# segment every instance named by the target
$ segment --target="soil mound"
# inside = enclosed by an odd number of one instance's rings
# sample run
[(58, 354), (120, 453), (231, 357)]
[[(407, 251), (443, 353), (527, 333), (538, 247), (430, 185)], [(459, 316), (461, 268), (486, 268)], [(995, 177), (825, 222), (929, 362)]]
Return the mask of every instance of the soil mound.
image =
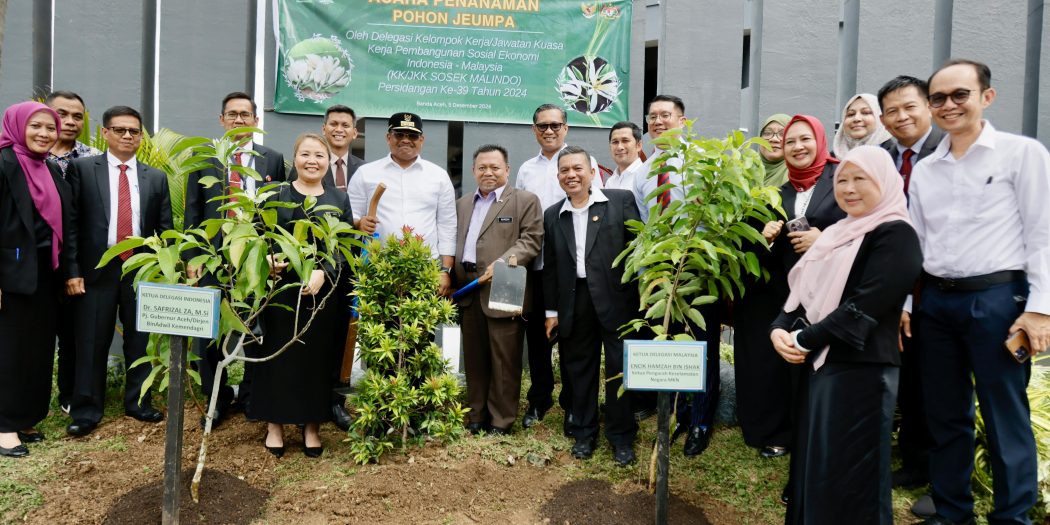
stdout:
[[(550, 523), (560, 525), (596, 524), (609, 525), (635, 525), (653, 522), (655, 514), (655, 496), (649, 494), (643, 486), (631, 482), (612, 488), (608, 482), (594, 479), (584, 479), (570, 482), (558, 488), (550, 499), (542, 505), (539, 511), (541, 518), (549, 518)], [(711, 525), (703, 510), (672, 494), (669, 498), (668, 524)]]
[[(224, 472), (206, 469), (203, 474), (199, 505), (191, 500), (190, 485), (193, 474), (193, 469), (185, 469), (182, 474), (181, 501), (179, 519), (182, 524), (248, 525), (262, 514), (269, 497), (268, 492), (253, 487), (245, 481)], [(133, 525), (161, 523), (163, 495), (163, 479), (134, 489), (119, 498), (109, 510), (102, 522), (106, 525)]]

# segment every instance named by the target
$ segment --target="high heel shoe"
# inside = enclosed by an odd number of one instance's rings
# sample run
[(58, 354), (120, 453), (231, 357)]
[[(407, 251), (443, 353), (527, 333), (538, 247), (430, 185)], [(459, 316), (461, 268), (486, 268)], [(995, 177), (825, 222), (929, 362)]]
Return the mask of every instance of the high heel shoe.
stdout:
[(324, 448), (323, 446), (315, 447), (310, 447), (306, 445), (306, 431), (305, 426), (302, 429), (302, 433), (304, 452), (304, 456), (311, 458), (318, 458), (323, 454)]
[(268, 431), (265, 437), (264, 435), (264, 448), (272, 454), (277, 458), (282, 458), (285, 451), (285, 447), (284, 445), (273, 447), (266, 444), (266, 438), (269, 434)]

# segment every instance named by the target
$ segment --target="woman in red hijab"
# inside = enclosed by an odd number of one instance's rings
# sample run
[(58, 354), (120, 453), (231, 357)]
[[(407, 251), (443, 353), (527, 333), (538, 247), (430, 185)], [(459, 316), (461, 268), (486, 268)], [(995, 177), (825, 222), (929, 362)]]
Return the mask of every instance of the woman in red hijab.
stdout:
[(764, 226), (763, 234), (771, 244), (771, 250), (756, 249), (761, 264), (771, 274), (768, 282), (757, 281), (747, 285), (747, 292), (740, 302), (743, 315), (738, 315), (736, 338), (741, 351), (737, 352), (738, 410), (745, 443), (759, 450), (763, 457), (772, 458), (785, 455), (790, 451), (794, 435), (791, 417), (794, 405), (792, 384), (796, 383), (797, 367), (791, 367), (776, 354), (767, 335), (767, 327), (776, 318), (788, 296), (788, 272), (819, 236), (821, 231), (846, 216), (834, 199), (832, 178), (837, 161), (829, 155), (824, 127), (815, 117), (798, 114), (789, 120), (783, 131), (782, 147), (789, 180), (779, 188), (787, 221), (771, 221)]
[(43, 435), (32, 428), (47, 416), (50, 397), (56, 330), (56, 316), (59, 294), (65, 290), (60, 274), (64, 265), (65, 244), (69, 234), (71, 196), (58, 168), (45, 162), (47, 153), (57, 140), (61, 120), (53, 110), (38, 102), (23, 102), (11, 106), (4, 112), (0, 134), (0, 456), (23, 457), (30, 453), (25, 443), (43, 441)]

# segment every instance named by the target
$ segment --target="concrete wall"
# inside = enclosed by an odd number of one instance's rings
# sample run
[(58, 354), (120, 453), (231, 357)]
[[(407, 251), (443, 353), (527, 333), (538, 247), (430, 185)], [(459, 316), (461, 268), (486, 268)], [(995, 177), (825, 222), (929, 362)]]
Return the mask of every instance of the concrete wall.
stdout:
[[(851, 79), (840, 79), (840, 71), (855, 72), (856, 91), (874, 92), (897, 73), (928, 77), (933, 65), (934, 0), (859, 0), (858, 43), (855, 56), (844, 49), (839, 35), (846, 0), (635, 0), (633, 23), (629, 116), (639, 124), (642, 120), (646, 45), (659, 45), (659, 90), (684, 97), (690, 118), (698, 118), (702, 133), (721, 135), (731, 128), (748, 127), (773, 112), (811, 113), (825, 122), (830, 135), (839, 116), (838, 91)], [(257, 72), (263, 112), (264, 143), (287, 153), (298, 133), (320, 129), (320, 117), (272, 113), (276, 43), (273, 28), (273, 0), (160, 0), (159, 61), (155, 72), (142, 55), (156, 36), (156, 28), (143, 26), (145, 7), (154, 3), (137, 0), (64, 0), (54, 3), (54, 88), (75, 90), (84, 96), (96, 119), (106, 107), (120, 103), (140, 107), (155, 94), (142, 92), (156, 72), (159, 125), (187, 134), (219, 135), (219, 102), (224, 94), (238, 89), (254, 93)], [(955, 0), (950, 36), (953, 56), (966, 56), (989, 62), (999, 97), (987, 114), (1000, 129), (1019, 132), (1021, 125), (1027, 0)], [(512, 171), (539, 150), (529, 126), (471, 123), (454, 124), (427, 120), (424, 157), (452, 169), (452, 178), (471, 192), (470, 155), (480, 144), (494, 142), (510, 149)], [(33, 83), (34, 54), (46, 61), (46, 53), (34, 53), (33, 6), (51, 4), (50, 0), (9, 1), (0, 68), (0, 108), (50, 88)], [(603, 164), (610, 165), (606, 129), (572, 128), (567, 141), (588, 148)], [(364, 157), (371, 161), (386, 154), (384, 119), (362, 121)], [(752, 30), (751, 88), (740, 89), (743, 34)], [(1046, 143), (1050, 133), (1050, 89), (1044, 89), (1037, 109), (1041, 117), (1039, 138)], [(1044, 22), (1041, 86), (1050, 86), (1050, 19)], [(260, 45), (256, 46), (256, 16), (263, 16)], [(256, 71), (256, 51), (264, 58)]]

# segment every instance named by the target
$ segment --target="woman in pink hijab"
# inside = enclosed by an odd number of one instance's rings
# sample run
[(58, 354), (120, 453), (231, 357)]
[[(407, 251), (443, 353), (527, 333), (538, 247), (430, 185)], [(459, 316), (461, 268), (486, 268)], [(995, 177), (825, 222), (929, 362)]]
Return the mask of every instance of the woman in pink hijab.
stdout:
[(788, 495), (787, 524), (893, 524), (890, 466), (890, 435), (896, 398), (900, 363), (898, 326), (903, 303), (920, 274), (922, 259), (918, 240), (909, 220), (901, 178), (887, 152), (878, 146), (860, 146), (847, 153), (833, 176), (835, 200), (848, 216), (827, 228), (789, 273), (790, 294), (782, 312), (772, 325), (771, 338), (775, 350), (789, 363), (803, 367)]
[(45, 162), (47, 153), (57, 140), (61, 120), (53, 110), (38, 102), (24, 102), (10, 106), (4, 113), (0, 135), (0, 456), (20, 458), (30, 453), (25, 444), (42, 441), (44, 436), (32, 428), (47, 416), (50, 397), (56, 332), (56, 315), (59, 295), (66, 288), (60, 275), (66, 262), (64, 249), (70, 227), (70, 190), (62, 178), (58, 167)]

